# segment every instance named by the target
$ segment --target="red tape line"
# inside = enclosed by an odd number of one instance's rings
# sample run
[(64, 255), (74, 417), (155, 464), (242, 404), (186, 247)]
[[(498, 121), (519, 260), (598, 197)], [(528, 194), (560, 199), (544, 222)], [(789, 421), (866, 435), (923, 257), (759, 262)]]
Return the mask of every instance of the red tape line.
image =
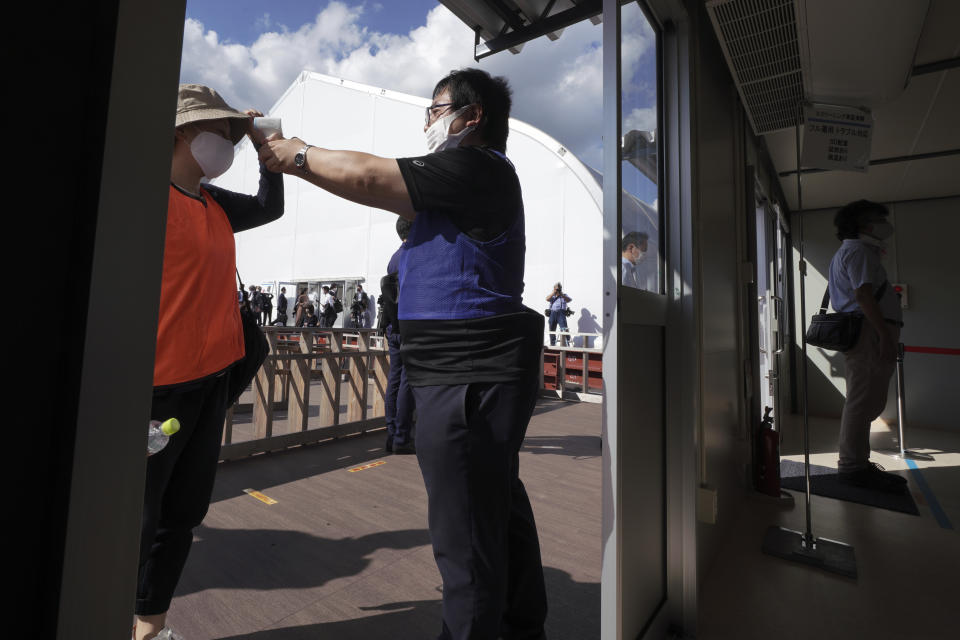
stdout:
[(904, 351), (907, 352), (922, 353), (948, 355), (960, 355), (960, 349), (950, 348), (927, 347), (909, 346), (904, 346)]

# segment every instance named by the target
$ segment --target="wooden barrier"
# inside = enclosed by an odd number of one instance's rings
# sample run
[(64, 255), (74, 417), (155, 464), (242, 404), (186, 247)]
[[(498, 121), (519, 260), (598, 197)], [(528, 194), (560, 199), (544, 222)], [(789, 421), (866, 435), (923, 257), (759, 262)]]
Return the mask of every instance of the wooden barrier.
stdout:
[[(269, 346), (269, 353), (247, 392), (227, 413), (220, 456), (223, 461), (359, 433), (385, 426), (384, 412), (389, 370), (389, 355), (384, 338), (371, 329), (262, 327)], [(567, 346), (544, 347), (542, 358), (542, 394), (554, 397), (598, 403), (602, 397), (602, 349)], [(583, 343), (597, 334), (568, 334), (571, 343)], [(250, 426), (241, 440), (238, 419), (248, 416)]]
[[(581, 346), (562, 346), (559, 339), (557, 345), (544, 347), (542, 358), (542, 374), (541, 395), (565, 399), (592, 402), (601, 402), (603, 392), (602, 367), (602, 348), (585, 348)], [(567, 338), (568, 344), (594, 344), (599, 336), (595, 334), (557, 333), (558, 337)]]
[[(269, 354), (251, 384), (252, 403), (238, 403), (228, 410), (220, 456), (221, 460), (229, 460), (358, 433), (385, 426), (384, 411), (389, 365), (389, 355), (383, 338), (372, 329), (262, 327), (269, 346)], [(249, 414), (252, 428), (247, 439), (236, 442), (237, 417)], [(278, 415), (285, 410), (285, 433), (277, 433)]]

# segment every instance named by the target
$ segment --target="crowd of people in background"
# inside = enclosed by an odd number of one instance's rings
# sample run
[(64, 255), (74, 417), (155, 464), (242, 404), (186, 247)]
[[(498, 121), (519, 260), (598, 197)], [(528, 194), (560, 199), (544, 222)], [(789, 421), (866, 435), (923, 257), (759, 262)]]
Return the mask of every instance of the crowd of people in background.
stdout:
[[(293, 306), (294, 316), (293, 327), (333, 327), (344, 308), (336, 285), (323, 285), (319, 296), (314, 292), (303, 287)], [(261, 286), (251, 285), (248, 289), (238, 291), (238, 303), (242, 305), (248, 304), (258, 326), (287, 326), (289, 318), (287, 314), (289, 302), (286, 296), (286, 287), (281, 287), (276, 307), (277, 317), (273, 317), (275, 295)], [(374, 298), (363, 289), (363, 285), (358, 283), (350, 305), (349, 314), (344, 326), (352, 328), (371, 328), (374, 323)]]

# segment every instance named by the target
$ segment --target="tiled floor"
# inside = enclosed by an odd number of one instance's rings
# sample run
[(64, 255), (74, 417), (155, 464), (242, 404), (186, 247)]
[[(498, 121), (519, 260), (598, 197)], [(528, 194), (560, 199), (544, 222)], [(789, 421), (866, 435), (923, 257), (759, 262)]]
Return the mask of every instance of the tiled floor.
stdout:
[[(855, 580), (761, 553), (760, 547), (766, 527), (774, 524), (801, 531), (805, 528), (804, 496), (796, 492), (794, 506), (779, 506), (761, 499), (749, 499), (725, 542), (715, 566), (700, 586), (698, 639), (868, 639), (873, 640), (955, 638), (960, 620), (960, 589), (956, 588), (960, 553), (960, 432), (912, 430), (907, 436), (908, 445), (934, 454), (935, 462), (917, 462), (918, 471), (911, 471), (906, 463), (876, 451), (894, 445), (894, 435), (879, 421), (872, 430), (873, 461), (906, 476), (920, 511), (920, 517), (814, 496), (811, 502), (813, 535), (853, 544), (860, 576)], [(811, 419), (811, 463), (836, 467), (836, 420)], [(784, 457), (802, 461), (800, 421), (795, 418), (785, 426)], [(943, 517), (937, 518), (929, 498), (939, 503)], [(921, 482), (925, 482), (930, 492), (921, 492)]]

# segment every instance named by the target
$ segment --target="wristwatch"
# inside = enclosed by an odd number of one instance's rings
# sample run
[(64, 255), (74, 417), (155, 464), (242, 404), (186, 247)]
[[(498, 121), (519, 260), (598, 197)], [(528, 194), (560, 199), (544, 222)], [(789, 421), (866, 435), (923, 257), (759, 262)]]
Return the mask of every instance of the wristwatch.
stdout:
[(297, 153), (294, 158), (294, 162), (295, 166), (302, 170), (306, 172), (307, 171), (306, 160), (306, 151), (314, 145), (305, 144), (305, 146), (299, 151)]

